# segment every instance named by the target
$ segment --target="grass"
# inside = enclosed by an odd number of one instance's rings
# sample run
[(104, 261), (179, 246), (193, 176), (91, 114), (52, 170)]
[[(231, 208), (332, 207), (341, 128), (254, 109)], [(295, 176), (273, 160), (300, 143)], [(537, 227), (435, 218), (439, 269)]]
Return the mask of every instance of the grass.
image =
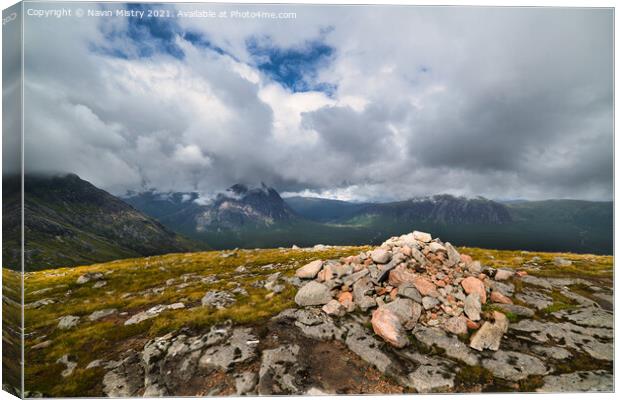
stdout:
[[(296, 288), (287, 284), (282, 292), (273, 296), (267, 296), (270, 292), (255, 283), (278, 271), (284, 276), (292, 276), (297, 268), (314, 259), (336, 259), (366, 251), (368, 247), (338, 247), (314, 251), (283, 249), (220, 251), (174, 254), (152, 257), (121, 260), (93, 265), (25, 273), (25, 304), (44, 299), (53, 299), (57, 303), (37, 308), (25, 308), (26, 348), (26, 390), (41, 392), (50, 396), (90, 395), (92, 386), (101, 382), (103, 370), (99, 368), (85, 370), (86, 365), (95, 359), (116, 360), (129, 348), (142, 346), (147, 340), (184, 327), (200, 329), (228, 320), (241, 324), (257, 323), (293, 306)], [(201, 299), (208, 290), (230, 290), (238, 286), (244, 288), (248, 295), (236, 295), (235, 305), (221, 310), (200, 306)], [(169, 304), (183, 301), (187, 309), (165, 311), (156, 317), (135, 325), (125, 326), (124, 321), (131, 315), (159, 304)], [(78, 366), (71, 378), (63, 379), (58, 376), (65, 367), (55, 361), (69, 353), (77, 359)], [(107, 284), (100, 288), (93, 288), (93, 281), (80, 285), (76, 283), (77, 277), (87, 273), (103, 273)], [(87, 317), (92, 311), (113, 308), (129, 314), (121, 318), (115, 316), (92, 322)], [(81, 318), (78, 327), (62, 331), (57, 326), (59, 317), (75, 314)], [(34, 351), (32, 346), (45, 340), (52, 340), (52, 346)], [(248, 268), (246, 273), (234, 272), (239, 265)], [(275, 265), (274, 269), (262, 268), (269, 264)], [(212, 276), (217, 281), (201, 280)], [(16, 274), (5, 269), (4, 274)], [(222, 256), (232, 252), (228, 258)]]
[(514, 323), (518, 322), (518, 321), (523, 318), (511, 312), (507, 312), (502, 309), (497, 305), (495, 304), (487, 303), (483, 305), (482, 306), (482, 311), (484, 312), (488, 312), (497, 311), (505, 315), (509, 322)]
[(552, 290), (550, 295), (554, 302), (549, 306), (542, 310), (542, 312), (548, 314), (563, 310), (569, 309), (573, 309), (578, 307), (578, 303), (575, 301), (564, 295), (558, 290)]
[[(569, 253), (552, 253), (508, 250), (496, 250), (468, 247), (460, 247), (459, 252), (467, 254), (484, 265), (494, 268), (502, 268), (523, 270), (534, 276), (545, 277), (573, 277), (606, 278), (611, 279), (613, 275), (613, 256)], [(570, 260), (572, 264), (568, 266), (558, 266), (553, 263), (556, 257)]]
[(481, 366), (477, 365), (473, 366), (469, 365), (463, 365), (457, 372), (455, 378), (455, 385), (458, 387), (462, 387), (466, 388), (473, 387), (480, 385), (484, 385), (491, 384), (494, 380), (492, 372), (485, 368)]
[[(86, 365), (95, 359), (116, 360), (130, 348), (141, 348), (147, 340), (184, 327), (199, 330), (227, 320), (240, 324), (256, 324), (294, 305), (295, 287), (286, 284), (284, 291), (274, 296), (267, 296), (270, 292), (255, 283), (278, 271), (284, 276), (292, 276), (297, 268), (314, 259), (336, 259), (366, 251), (370, 247), (335, 247), (318, 250), (286, 249), (243, 250), (169, 254), (161, 256), (128, 259), (83, 266), (25, 273), (25, 304), (44, 299), (53, 299), (57, 303), (37, 308), (25, 308), (26, 348), (26, 389), (32, 392), (41, 392), (48, 396), (82, 396), (100, 393), (100, 384), (105, 371), (100, 368), (85, 370)], [(528, 270), (530, 259), (538, 256), (539, 271), (531, 270), (532, 275), (542, 271), (548, 272), (565, 270), (570, 277), (579, 265), (581, 276), (607, 277), (613, 265), (613, 257), (544, 253), (529, 253), (468, 248), (458, 249), (489, 266)], [(247, 295), (236, 295), (236, 305), (221, 310), (200, 306), (200, 300), (208, 290), (231, 290), (237, 286), (246, 289)], [(124, 321), (132, 315), (156, 305), (176, 303), (184, 302), (186, 309), (165, 311), (156, 317), (135, 325), (125, 326)], [(3, 268), (5, 293), (19, 301), (19, 274)], [(70, 378), (62, 379), (59, 374), (65, 367), (55, 361), (68, 353), (77, 360), (78, 366)], [(93, 282), (80, 285), (76, 283), (77, 277), (87, 273), (103, 273), (107, 286), (93, 289)], [(573, 301), (555, 290), (552, 294), (554, 302), (544, 313), (549, 313), (574, 306)], [(114, 307), (127, 315), (110, 317), (97, 321), (89, 321), (87, 317), (91, 312)], [(66, 330), (57, 329), (58, 317), (73, 315), (81, 317), (78, 327)], [(19, 324), (19, 308), (9, 309), (5, 301), (3, 318), (6, 326)], [(461, 372), (462, 377), (473, 376), (472, 381), (486, 382), (487, 374), (481, 370), (466, 369)], [(556, 267), (552, 260), (558, 256), (570, 259), (574, 264), (568, 267)], [(50, 339), (52, 344), (45, 349), (33, 350), (31, 346)], [(412, 339), (412, 344), (422, 352), (437, 352)], [(516, 322), (519, 317), (505, 312), (509, 321)], [(234, 272), (238, 266), (244, 266), (248, 272)], [(493, 310), (493, 305), (486, 305), (485, 311)], [(262, 268), (271, 263), (274, 269)]]

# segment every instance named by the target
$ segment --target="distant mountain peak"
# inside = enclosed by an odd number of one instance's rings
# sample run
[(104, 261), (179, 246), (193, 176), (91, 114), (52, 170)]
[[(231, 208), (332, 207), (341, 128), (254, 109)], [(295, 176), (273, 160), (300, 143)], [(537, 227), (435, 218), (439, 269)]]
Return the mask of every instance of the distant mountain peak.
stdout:
[(248, 185), (240, 184), (239, 183), (234, 185), (227, 189), (227, 192), (232, 193), (232, 194), (237, 196), (241, 196), (245, 195), (248, 191), (249, 190), (247, 186)]

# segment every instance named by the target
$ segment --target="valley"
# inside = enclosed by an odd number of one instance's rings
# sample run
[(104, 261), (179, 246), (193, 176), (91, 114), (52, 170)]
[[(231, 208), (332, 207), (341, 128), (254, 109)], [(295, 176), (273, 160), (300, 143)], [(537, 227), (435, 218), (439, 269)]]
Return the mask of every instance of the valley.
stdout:
[(541, 251), (568, 251), (580, 253), (611, 254), (613, 249), (613, 203), (566, 200), (532, 201), (502, 203), (482, 198), (471, 199), (446, 195), (439, 195), (389, 203), (356, 203), (326, 199), (297, 197), (281, 198), (276, 190), (264, 186), (258, 189), (237, 191), (234, 185), (227, 193), (219, 194), (214, 201), (203, 205), (196, 203), (197, 193), (157, 193), (149, 192), (123, 197), (123, 200), (159, 221), (168, 228), (196, 241), (207, 244), (216, 249), (309, 246), (320, 244), (344, 245), (379, 244), (389, 237), (409, 231), (411, 226), (436, 233), (441, 237), (458, 245), (490, 248)]

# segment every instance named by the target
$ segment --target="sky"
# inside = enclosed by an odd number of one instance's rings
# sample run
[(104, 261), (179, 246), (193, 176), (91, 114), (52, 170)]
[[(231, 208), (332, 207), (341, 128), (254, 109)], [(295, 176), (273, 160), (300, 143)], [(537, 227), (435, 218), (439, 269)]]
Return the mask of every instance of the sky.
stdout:
[[(296, 12), (296, 19), (110, 18), (63, 19), (27, 17), (25, 24), (25, 160), (27, 172), (73, 173), (116, 195), (152, 188), (159, 191), (199, 191), (205, 199), (235, 183), (265, 183), (286, 195), (307, 195), (358, 201), (387, 201), (443, 193), (499, 199), (541, 199), (560, 198), (611, 200), (613, 196), (613, 105), (612, 10), (601, 9), (442, 7), (189, 5), (163, 5), (172, 12), (197, 9)], [(146, 8), (158, 6), (110, 4), (80, 5), (86, 9)]]

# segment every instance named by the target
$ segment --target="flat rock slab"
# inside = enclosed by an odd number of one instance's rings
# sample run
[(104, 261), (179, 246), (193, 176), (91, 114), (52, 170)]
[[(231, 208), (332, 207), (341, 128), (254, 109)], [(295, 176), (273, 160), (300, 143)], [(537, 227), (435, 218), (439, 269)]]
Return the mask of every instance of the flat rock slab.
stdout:
[(454, 374), (441, 367), (429, 365), (422, 365), (409, 375), (412, 389), (413, 388), (419, 393), (443, 392), (448, 391), (454, 387)]
[(571, 352), (561, 347), (553, 346), (545, 346), (537, 345), (532, 347), (532, 351), (537, 354), (543, 356), (547, 358), (551, 358), (557, 360), (564, 360), (572, 356)]
[(355, 323), (346, 323), (345, 327), (348, 333), (345, 342), (347, 347), (365, 361), (374, 366), (381, 372), (388, 373), (391, 369), (393, 362), (392, 358), (382, 351), (381, 350), (381, 342), (376, 339), (372, 336), (360, 325)]
[(229, 339), (224, 343), (220, 345), (208, 348), (200, 359), (199, 365), (205, 367), (215, 367), (227, 370), (231, 368), (234, 364), (242, 363), (253, 359), (256, 355), (256, 349), (258, 342), (257, 338), (251, 333), (251, 329), (245, 328), (239, 328), (234, 330)]
[(501, 351), (494, 352), (491, 358), (483, 359), (482, 366), (492, 372), (495, 377), (513, 381), (518, 381), (526, 378), (531, 375), (543, 375), (547, 373), (547, 369), (544, 363), (538, 358), (521, 353), (512, 351)]
[(534, 316), (535, 312), (531, 309), (523, 306), (511, 304), (495, 304), (494, 307), (498, 308), (507, 313), (511, 313), (519, 316), (526, 317), (530, 318)]
[(429, 328), (420, 326), (416, 328), (414, 334), (415, 338), (424, 344), (430, 347), (434, 345), (445, 350), (447, 356), (461, 361), (469, 365), (478, 365), (478, 357), (462, 342), (457, 338), (448, 334), (443, 330), (439, 328)]
[(604, 328), (613, 328), (613, 313), (595, 307), (593, 308), (589, 308), (573, 310), (564, 310), (554, 313), (553, 316), (560, 318), (565, 318), (581, 326), (588, 326)]
[(550, 376), (545, 376), (543, 386), (537, 389), (537, 392), (609, 392), (613, 391), (614, 378), (612, 372), (602, 370), (596, 371), (580, 371), (566, 374)]
[(298, 358), (300, 349), (298, 345), (282, 346), (274, 349), (264, 350), (262, 354), (262, 359), (259, 372), (259, 379), (257, 388), (259, 395), (281, 395), (298, 393), (302, 390), (296, 381), (302, 369), (301, 362)]
[(613, 361), (613, 330), (604, 328), (584, 327), (567, 322), (556, 323), (552, 322), (542, 322), (534, 320), (523, 320), (518, 323), (510, 326), (510, 329), (529, 333), (530, 339), (541, 344), (546, 344), (551, 339), (563, 343), (563, 346), (580, 352), (586, 352), (592, 357), (600, 360), (609, 361)]
[(553, 299), (550, 297), (542, 293), (527, 289), (522, 292), (516, 295), (517, 299), (529, 305), (534, 307), (539, 310), (543, 310), (553, 304)]
[(136, 396), (138, 392), (141, 388), (144, 382), (143, 371), (140, 362), (140, 358), (137, 352), (131, 352), (128, 356), (121, 360), (114, 370), (107, 372), (103, 379), (103, 393), (109, 397), (129, 397)]
[(521, 278), (522, 281), (527, 284), (541, 287), (546, 289), (551, 290), (553, 286), (550, 281), (546, 280), (546, 279), (533, 276), (529, 275), (526, 275)]

